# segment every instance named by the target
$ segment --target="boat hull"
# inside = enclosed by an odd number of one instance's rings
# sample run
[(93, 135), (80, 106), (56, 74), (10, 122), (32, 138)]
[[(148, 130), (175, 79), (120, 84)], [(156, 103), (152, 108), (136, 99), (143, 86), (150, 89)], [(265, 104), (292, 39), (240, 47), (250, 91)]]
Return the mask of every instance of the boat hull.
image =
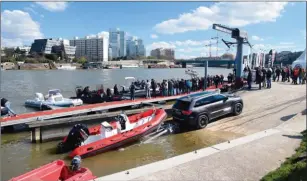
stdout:
[(58, 103), (54, 104), (56, 103), (52, 103), (45, 101), (41, 101), (27, 100), (25, 103), (26, 106), (29, 107), (37, 108), (41, 108), (42, 105), (50, 106), (61, 107), (68, 107), (73, 106), (73, 103), (71, 102), (66, 102)]
[(46, 101), (27, 100), (25, 102), (25, 106), (34, 108), (39, 109), (47, 110), (52, 109), (52, 107), (63, 107), (79, 106), (83, 104), (83, 101), (80, 99), (64, 99), (63, 101), (54, 103)]
[(11, 179), (10, 181), (32, 181), (36, 180), (45, 181), (54, 181), (58, 180), (71, 181), (83, 181), (92, 180), (96, 178), (89, 169), (85, 168), (81, 168), (78, 172), (74, 173), (71, 173), (71, 172), (63, 160), (56, 160), (56, 161), (49, 163), (31, 171), (17, 177)]
[[(81, 156), (83, 158), (96, 155), (100, 153), (106, 152), (123, 146), (137, 141), (148, 134), (152, 133), (153, 131), (157, 130), (161, 123), (166, 120), (167, 115), (164, 109), (157, 109), (155, 115), (150, 121), (138, 126), (124, 132), (119, 133), (113, 136), (101, 139), (79, 147), (75, 148), (69, 155), (71, 158), (77, 155)], [(152, 109), (143, 113), (131, 116), (128, 119), (133, 121), (130, 123), (135, 123), (144, 118), (153, 114)], [(96, 130), (100, 130), (100, 126), (96, 126), (89, 129), (90, 135), (96, 135), (101, 134)], [(114, 122), (110, 124), (116, 124)]]
[[(160, 124), (159, 124), (155, 126), (154, 126), (143, 133), (136, 135), (132, 137), (126, 139), (115, 144), (99, 149), (79, 156), (81, 156), (81, 158), (85, 158), (97, 155), (98, 154), (104, 153), (121, 147), (138, 141), (143, 137), (157, 130)], [(73, 157), (71, 154), (70, 157)]]

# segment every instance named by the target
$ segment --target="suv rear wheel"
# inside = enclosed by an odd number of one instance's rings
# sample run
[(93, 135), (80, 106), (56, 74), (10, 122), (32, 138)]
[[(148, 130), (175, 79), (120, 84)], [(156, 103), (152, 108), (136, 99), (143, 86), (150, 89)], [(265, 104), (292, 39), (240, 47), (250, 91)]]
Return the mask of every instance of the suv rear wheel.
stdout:
[(208, 125), (209, 121), (209, 119), (207, 115), (200, 115), (197, 120), (197, 124), (196, 124), (198, 129), (200, 129), (204, 128)]
[(236, 103), (234, 106), (233, 110), (233, 114), (236, 116), (241, 114), (243, 109), (243, 105), (240, 103)]

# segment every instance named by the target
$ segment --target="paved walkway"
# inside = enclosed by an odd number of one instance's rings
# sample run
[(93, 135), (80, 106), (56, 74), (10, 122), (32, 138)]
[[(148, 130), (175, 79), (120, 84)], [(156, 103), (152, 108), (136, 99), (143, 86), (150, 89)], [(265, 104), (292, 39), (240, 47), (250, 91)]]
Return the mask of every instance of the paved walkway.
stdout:
[(306, 129), (306, 117), (300, 113), (296, 115), (296, 116), (274, 128), (249, 135), (229, 142), (223, 143), (182, 155), (125, 171), (100, 178), (96, 180), (118, 180), (140, 180), (144, 181), (151, 180), (209, 180), (254, 180), (258, 180), (270, 171), (278, 168), (285, 159), (293, 154), (295, 149), (299, 146), (301, 139), (300, 132)]

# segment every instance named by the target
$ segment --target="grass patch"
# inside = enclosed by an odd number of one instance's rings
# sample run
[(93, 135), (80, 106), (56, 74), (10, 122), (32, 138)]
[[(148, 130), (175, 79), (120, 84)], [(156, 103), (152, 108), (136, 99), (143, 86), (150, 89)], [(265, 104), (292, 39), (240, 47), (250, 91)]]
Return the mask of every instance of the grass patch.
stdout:
[[(281, 164), (281, 166), (277, 169), (269, 173), (260, 180), (263, 181), (291, 181), (303, 181), (307, 180), (306, 154), (307, 146), (307, 142), (306, 129), (305, 131), (301, 133), (303, 134), (303, 139), (300, 145), (296, 150), (296, 153), (289, 158), (287, 158), (285, 162)], [(305, 156), (305, 158), (301, 157)]]

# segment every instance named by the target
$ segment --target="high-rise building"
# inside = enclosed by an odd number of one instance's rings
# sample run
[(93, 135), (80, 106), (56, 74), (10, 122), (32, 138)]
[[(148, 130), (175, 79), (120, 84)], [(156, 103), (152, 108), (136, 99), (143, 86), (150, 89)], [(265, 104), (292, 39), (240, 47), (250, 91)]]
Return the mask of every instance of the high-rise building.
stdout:
[(112, 56), (113, 58), (124, 57), (126, 56), (126, 33), (123, 31), (118, 30), (120, 29), (110, 29), (109, 32), (110, 44), (112, 51)]
[(76, 46), (76, 57), (78, 58), (82, 57), (86, 57), (87, 60), (91, 62), (104, 62), (108, 61), (109, 53), (109, 37), (105, 36), (97, 36), (93, 37), (87, 36), (87, 37), (80, 39), (76, 37), (72, 40), (70, 40), (70, 45), (72, 46)]
[(126, 55), (126, 33), (123, 31), (119, 31), (120, 41), (119, 56), (121, 57), (125, 57)]
[(158, 48), (151, 51), (151, 56), (156, 57), (158, 59), (174, 60), (175, 56), (175, 53), (173, 49), (165, 48)]
[(69, 40), (61, 39), (62, 38), (54, 39), (51, 38), (47, 39), (37, 39), (33, 41), (35, 42), (31, 45), (30, 54), (34, 53), (43, 54), (49, 54), (53, 53), (58, 55), (63, 58), (61, 59), (66, 59), (67, 61), (71, 61), (75, 56), (76, 51), (76, 47), (72, 45), (73, 46), (69, 45)]
[(145, 51), (145, 46), (143, 45), (143, 41), (142, 39), (138, 39), (133, 37), (129, 37), (127, 40), (127, 58), (130, 59), (135, 59), (136, 57), (140, 57), (145, 56), (146, 52)]

